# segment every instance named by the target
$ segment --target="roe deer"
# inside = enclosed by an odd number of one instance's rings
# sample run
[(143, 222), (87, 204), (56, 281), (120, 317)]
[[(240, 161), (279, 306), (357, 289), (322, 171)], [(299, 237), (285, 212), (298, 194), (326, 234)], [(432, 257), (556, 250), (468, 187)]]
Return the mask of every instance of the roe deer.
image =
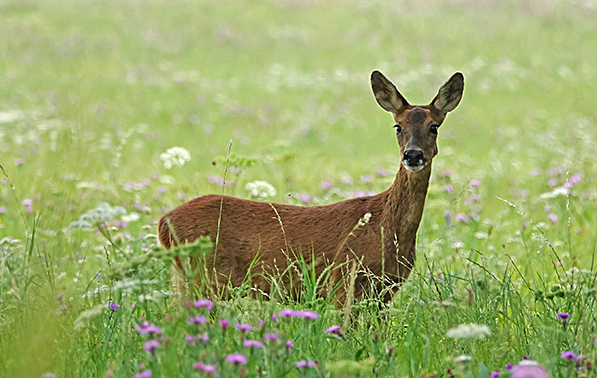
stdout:
[[(220, 195), (207, 195), (192, 200), (174, 209), (160, 219), (158, 227), (159, 240), (165, 248), (181, 243), (191, 242), (202, 236), (209, 236), (215, 247), (207, 258), (208, 267), (214, 267), (219, 287), (225, 287), (229, 283), (237, 287), (243, 283), (250, 269), (258, 275), (253, 277), (252, 286), (265, 290), (270, 287), (265, 276), (285, 271), (292, 260), (299, 257), (314, 265), (318, 275), (330, 264), (337, 265), (356, 258), (359, 265), (359, 272), (352, 279), (355, 298), (361, 297), (370, 284), (369, 276), (385, 277), (382, 287), (391, 287), (383, 297), (387, 302), (396, 287), (409, 276), (414, 263), (416, 234), (422, 215), (430, 177), (432, 160), (437, 153), (437, 133), (448, 112), (452, 111), (460, 102), (464, 87), (464, 76), (458, 71), (442, 87), (430, 104), (425, 106), (411, 106), (391, 82), (380, 71), (374, 71), (371, 76), (372, 89), (379, 106), (392, 114), (401, 156), (400, 166), (393, 184), (388, 190), (370, 197), (351, 199), (325, 206), (303, 207), (252, 201)], [(335, 275), (333, 279), (336, 284), (341, 276)], [(291, 282), (287, 279), (283, 279), (285, 286)], [(363, 218), (368, 219), (356, 227)]]

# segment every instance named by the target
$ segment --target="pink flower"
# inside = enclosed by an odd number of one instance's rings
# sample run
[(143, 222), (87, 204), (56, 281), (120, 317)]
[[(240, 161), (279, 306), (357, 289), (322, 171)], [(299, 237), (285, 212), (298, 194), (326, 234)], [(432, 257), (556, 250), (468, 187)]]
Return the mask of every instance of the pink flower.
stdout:
[(444, 187), (444, 189), (445, 191), (450, 194), (453, 193), (454, 189), (452, 185), (450, 184), (449, 184)]
[(247, 359), (244, 355), (240, 354), (231, 354), (227, 356), (226, 361), (227, 362), (233, 363), (236, 364), (245, 364), (247, 363)]
[(458, 222), (467, 223), (468, 221), (468, 216), (462, 213), (458, 213), (455, 218), (456, 221)]
[(481, 183), (480, 180), (473, 179), (475, 180), (471, 180), (469, 183), (470, 186), (476, 187), (480, 186)]
[(213, 307), (213, 302), (207, 299), (200, 299), (194, 302), (194, 304), (195, 307), (204, 307), (211, 311)]
[(558, 216), (556, 214), (552, 213), (549, 213), (551, 214), (547, 214), (549, 215), (547, 216), (549, 220), (553, 223), (557, 223), (558, 219)]
[(338, 325), (332, 325), (332, 326), (325, 330), (324, 333), (336, 333), (342, 328)]
[(154, 354), (156, 349), (161, 347), (161, 346), (158, 340), (154, 339), (147, 341), (144, 346), (144, 349), (148, 352), (152, 354)]

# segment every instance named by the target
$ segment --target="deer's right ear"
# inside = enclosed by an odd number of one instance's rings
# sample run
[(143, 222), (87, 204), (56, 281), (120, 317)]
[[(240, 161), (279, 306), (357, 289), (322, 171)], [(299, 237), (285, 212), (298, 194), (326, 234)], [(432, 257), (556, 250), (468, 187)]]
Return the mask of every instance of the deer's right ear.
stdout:
[(392, 82), (385, 77), (380, 71), (373, 71), (371, 75), (371, 86), (377, 102), (385, 110), (392, 113), (399, 113), (406, 107), (410, 105), (408, 103), (398, 91)]

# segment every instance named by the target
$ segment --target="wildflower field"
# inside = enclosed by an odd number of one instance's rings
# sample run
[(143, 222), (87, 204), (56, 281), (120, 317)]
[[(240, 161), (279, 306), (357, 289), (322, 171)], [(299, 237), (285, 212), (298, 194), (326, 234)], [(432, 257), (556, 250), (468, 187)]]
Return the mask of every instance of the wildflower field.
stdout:
[[(597, 156), (597, 3), (593, 0), (468, 1), (432, 2), (364, 0), (83, 1), (5, 0), (0, 5), (0, 377), (528, 377), (595, 377), (597, 327)], [(197, 285), (179, 291), (185, 277), (175, 276), (174, 256), (204, 255), (212, 247), (208, 240), (166, 252), (156, 240), (156, 223), (166, 212), (196, 196), (215, 193), (278, 203), (315, 206), (386, 191), (394, 179), (400, 159), (392, 118), (375, 103), (368, 79), (373, 69), (382, 71), (412, 104), (429, 104), (440, 85), (458, 70), (466, 77), (463, 100), (441, 127), (423, 219), (418, 233), (416, 268), (388, 305), (373, 295), (348, 307), (337, 306), (333, 298), (316, 295), (330, 277), (315, 277), (307, 263), (295, 264), (304, 288), (296, 297), (278, 288), (269, 293), (251, 291), (250, 280), (223, 299)], [(196, 271), (189, 269), (186, 278), (193, 282)]]

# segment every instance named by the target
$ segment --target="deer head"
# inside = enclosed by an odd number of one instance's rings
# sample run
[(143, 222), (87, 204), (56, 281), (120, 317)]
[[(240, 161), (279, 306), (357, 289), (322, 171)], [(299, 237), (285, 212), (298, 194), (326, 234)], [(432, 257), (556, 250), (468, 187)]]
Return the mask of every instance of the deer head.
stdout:
[(419, 171), (429, 164), (437, 152), (437, 133), (448, 112), (456, 108), (462, 97), (464, 85), (464, 78), (461, 72), (455, 73), (446, 83), (441, 86), (436, 96), (428, 106), (411, 106), (398, 91), (392, 82), (379, 71), (374, 71), (371, 75), (371, 83), (373, 92), (378, 103), (383, 109), (391, 113), (394, 119), (397, 138), (402, 156), (401, 162), (407, 170), (415, 172)]

